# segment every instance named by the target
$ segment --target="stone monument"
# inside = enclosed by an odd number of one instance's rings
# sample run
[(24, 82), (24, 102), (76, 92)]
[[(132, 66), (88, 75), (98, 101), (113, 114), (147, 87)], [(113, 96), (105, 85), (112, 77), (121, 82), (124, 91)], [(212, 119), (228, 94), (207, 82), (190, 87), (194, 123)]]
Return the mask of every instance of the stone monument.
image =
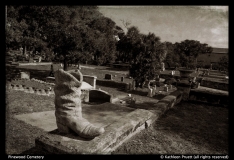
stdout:
[(54, 89), (55, 97), (55, 111), (56, 123), (59, 131), (63, 133), (70, 133), (71, 130), (75, 132), (78, 136), (85, 138), (93, 138), (100, 135), (105, 132), (104, 128), (99, 128), (90, 123), (90, 122), (82, 117), (82, 113), (81, 98), (80, 99), (81, 93), (81, 85), (83, 80), (83, 76), (81, 72), (78, 70), (77, 72), (71, 71), (65, 71), (62, 69), (60, 69), (55, 72), (55, 85)]
[(49, 76), (50, 77), (54, 77), (54, 72), (53, 65), (51, 65), (51, 70)]

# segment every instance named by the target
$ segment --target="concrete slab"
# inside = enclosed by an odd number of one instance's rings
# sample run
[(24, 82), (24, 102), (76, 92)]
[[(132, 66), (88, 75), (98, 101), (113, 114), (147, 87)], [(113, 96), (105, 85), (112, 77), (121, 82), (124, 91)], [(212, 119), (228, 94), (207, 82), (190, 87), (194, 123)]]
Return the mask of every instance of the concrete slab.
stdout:
[(44, 129), (44, 130), (48, 132), (35, 139), (36, 147), (42, 148), (54, 154), (59, 154), (63, 153), (68, 154), (109, 154), (125, 141), (131, 137), (135, 134), (144, 129), (154, 122), (158, 118), (157, 114), (151, 112), (146, 110), (140, 109), (136, 109), (118, 105), (110, 103), (105, 103), (98, 105), (84, 105), (82, 109), (83, 109), (83, 117), (90, 121), (92, 123), (98, 126), (102, 126), (105, 128), (105, 132), (101, 135), (92, 139), (85, 139), (78, 136), (74, 133), (66, 134), (59, 133), (57, 129), (55, 118), (54, 111), (50, 111), (27, 114), (19, 115), (14, 116), (18, 119), (37, 127)]
[[(95, 105), (83, 105), (82, 110), (82, 116), (88, 120), (89, 120), (89, 122), (101, 127), (105, 127), (105, 126), (109, 125), (128, 113), (136, 109), (125, 107), (119, 107), (119, 106), (108, 103), (103, 103), (105, 104)], [(40, 128), (48, 132), (57, 129), (57, 127), (55, 117), (55, 112), (53, 109), (52, 111), (36, 112), (27, 114), (15, 115), (15, 118), (36, 127)]]

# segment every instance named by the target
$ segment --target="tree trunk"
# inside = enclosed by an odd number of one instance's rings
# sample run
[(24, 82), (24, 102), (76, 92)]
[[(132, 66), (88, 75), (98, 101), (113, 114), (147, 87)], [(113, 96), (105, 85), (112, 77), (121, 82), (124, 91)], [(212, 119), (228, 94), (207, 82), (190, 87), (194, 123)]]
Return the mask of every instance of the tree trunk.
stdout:
[(62, 67), (64, 67), (64, 71), (67, 71), (68, 69), (67, 63), (67, 59), (65, 55), (64, 57), (64, 61), (63, 59), (64, 66)]

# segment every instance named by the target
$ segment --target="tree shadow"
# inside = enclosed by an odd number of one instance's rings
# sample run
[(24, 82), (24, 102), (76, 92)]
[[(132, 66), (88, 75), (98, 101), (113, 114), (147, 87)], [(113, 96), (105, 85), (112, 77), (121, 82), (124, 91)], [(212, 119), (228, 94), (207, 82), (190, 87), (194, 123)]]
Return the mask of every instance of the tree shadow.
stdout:
[(228, 110), (221, 107), (199, 103), (184, 102), (184, 101), (175, 106), (175, 107), (168, 110), (166, 114), (163, 114), (153, 125), (154, 130), (165, 130), (173, 135), (179, 135), (182, 139), (186, 141), (197, 145), (204, 146), (214, 151), (215, 149), (219, 154), (224, 151), (228, 152)]

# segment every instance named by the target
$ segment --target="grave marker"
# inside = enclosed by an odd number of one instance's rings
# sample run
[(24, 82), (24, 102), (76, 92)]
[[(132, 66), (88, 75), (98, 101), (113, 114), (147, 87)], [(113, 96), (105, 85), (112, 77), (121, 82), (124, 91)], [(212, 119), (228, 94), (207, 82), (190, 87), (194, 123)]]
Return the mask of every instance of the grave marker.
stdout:
[(164, 91), (168, 92), (168, 87), (166, 86), (164, 86)]
[(112, 77), (112, 75), (110, 74), (105, 74), (105, 79), (112, 80), (113, 80)]
[(121, 77), (121, 82), (125, 81), (124, 80), (124, 77)]

